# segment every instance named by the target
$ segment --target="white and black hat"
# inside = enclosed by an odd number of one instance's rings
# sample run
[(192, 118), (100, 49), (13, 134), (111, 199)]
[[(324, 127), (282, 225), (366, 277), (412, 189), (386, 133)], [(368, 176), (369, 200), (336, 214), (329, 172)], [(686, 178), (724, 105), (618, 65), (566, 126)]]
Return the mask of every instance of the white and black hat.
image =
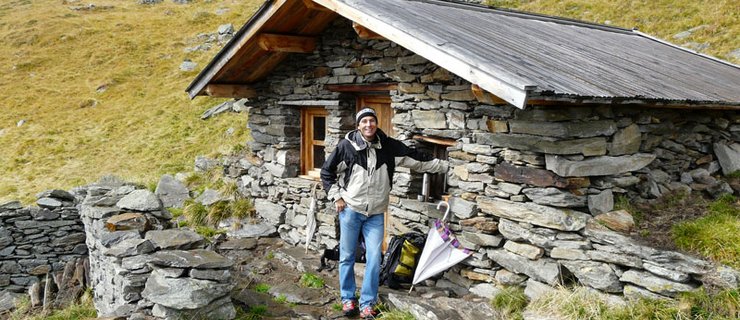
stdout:
[(377, 116), (375, 110), (371, 108), (365, 108), (361, 110), (356, 114), (356, 123), (358, 123), (359, 125), (360, 120), (365, 117), (370, 116), (374, 117), (377, 123)]

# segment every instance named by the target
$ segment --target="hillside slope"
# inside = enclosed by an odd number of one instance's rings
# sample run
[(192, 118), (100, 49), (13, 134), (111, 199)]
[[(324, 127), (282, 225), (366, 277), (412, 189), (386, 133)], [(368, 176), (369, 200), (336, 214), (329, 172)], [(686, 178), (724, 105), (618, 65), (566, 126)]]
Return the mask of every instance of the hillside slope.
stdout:
[[(247, 136), (245, 115), (227, 115), (204, 121), (199, 118), (203, 111), (221, 102), (217, 99), (200, 98), (190, 102), (184, 90), (195, 75), (217, 53), (218, 45), (210, 50), (187, 53), (185, 49), (203, 43), (198, 33), (216, 33), (219, 25), (229, 23), (238, 29), (263, 1), (258, 0), (242, 1), (200, 1), (185, 5), (167, 1), (152, 5), (139, 5), (137, 0), (88, 2), (52, 0), (2, 1), (0, 14), (0, 107), (0, 200), (19, 199), (32, 200), (35, 193), (50, 188), (68, 188), (96, 180), (102, 175), (112, 174), (143, 183), (154, 183), (161, 174), (191, 169), (195, 155), (230, 151), (231, 147), (243, 144)], [(194, 71), (182, 72), (179, 67), (185, 58), (199, 64)], [(224, 134), (228, 128), (235, 128), (233, 135)]]
[[(223, 100), (207, 98), (188, 99), (184, 88), (216, 53), (218, 44), (208, 51), (185, 52), (203, 42), (200, 33), (214, 33), (221, 24), (232, 23), (237, 30), (263, 1), (259, 0), (215, 0), (178, 4), (168, 0), (152, 5), (141, 5), (138, 0), (97, 0), (92, 7), (89, 1), (73, 0), (0, 0), (0, 109), (0, 202), (13, 199), (33, 200), (35, 193), (51, 188), (69, 188), (96, 180), (103, 175), (110, 174), (147, 184), (155, 183), (161, 174), (189, 170), (196, 155), (228, 152), (243, 145), (249, 134), (245, 128), (246, 116), (242, 114), (223, 115), (205, 122), (198, 118), (202, 113)], [(705, 52), (737, 62), (729, 57), (729, 52), (740, 47), (738, 31), (739, 4), (730, 0), (692, 2), (630, 0), (621, 2), (574, 0), (504, 0), (490, 2), (495, 5), (575, 18), (627, 27), (637, 26), (643, 31), (677, 43), (686, 42), (711, 43)], [(674, 34), (699, 26), (703, 26), (679, 42), (671, 38)], [(184, 72), (179, 67), (186, 58), (198, 63), (194, 71)]]

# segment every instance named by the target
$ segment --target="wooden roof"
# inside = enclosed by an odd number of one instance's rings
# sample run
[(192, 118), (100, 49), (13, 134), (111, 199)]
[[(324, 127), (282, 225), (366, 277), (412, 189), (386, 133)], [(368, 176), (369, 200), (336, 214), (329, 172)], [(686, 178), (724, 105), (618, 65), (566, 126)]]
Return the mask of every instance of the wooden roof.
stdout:
[(198, 76), (187, 90), (191, 97), (206, 93), (208, 85), (248, 85), (265, 77), (288, 53), (283, 51), (270, 51), (259, 45), (264, 34), (317, 36), (338, 14), (387, 39), (395, 42), (521, 109), (530, 101), (553, 101), (645, 104), (665, 106), (689, 106), (724, 109), (740, 109), (740, 66), (678, 47), (636, 31), (552, 17), (435, 0), (274, 0), (266, 2), (236, 36)]

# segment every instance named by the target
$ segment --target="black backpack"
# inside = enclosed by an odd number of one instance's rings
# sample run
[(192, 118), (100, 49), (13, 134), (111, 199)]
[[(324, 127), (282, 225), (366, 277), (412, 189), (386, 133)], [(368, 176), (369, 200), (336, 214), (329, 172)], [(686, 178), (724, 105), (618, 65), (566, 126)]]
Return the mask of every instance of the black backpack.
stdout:
[[(320, 272), (323, 270), (328, 270), (330, 271), (334, 269), (336, 265), (331, 265), (327, 263), (328, 260), (335, 261), (339, 261), (340, 254), (339, 251), (339, 243), (332, 249), (324, 249), (323, 253), (320, 260), (320, 265), (316, 272)], [(364, 237), (360, 233), (355, 253), (355, 263), (365, 263), (366, 259)]]
[(417, 232), (411, 232), (400, 235), (394, 235), (391, 239), (383, 259), (381, 267), (379, 283), (384, 284), (393, 289), (399, 289), (401, 283), (412, 283), (414, 274), (417, 264), (425, 243), (425, 236)]

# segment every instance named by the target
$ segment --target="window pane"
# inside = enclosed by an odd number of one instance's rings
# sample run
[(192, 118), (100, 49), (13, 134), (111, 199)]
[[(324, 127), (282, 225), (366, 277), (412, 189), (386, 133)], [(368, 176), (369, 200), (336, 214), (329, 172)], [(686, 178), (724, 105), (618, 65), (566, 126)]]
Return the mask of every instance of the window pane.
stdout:
[[(313, 126), (314, 130), (313, 135), (313, 140), (325, 140), (326, 124), (326, 118), (322, 116), (314, 116), (313, 119)], [(323, 160), (323, 155), (322, 158)]]
[(315, 145), (314, 147), (313, 145), (314, 157), (313, 161), (314, 167), (315, 168), (321, 168), (323, 165), (325, 159), (324, 146), (319, 146)]

